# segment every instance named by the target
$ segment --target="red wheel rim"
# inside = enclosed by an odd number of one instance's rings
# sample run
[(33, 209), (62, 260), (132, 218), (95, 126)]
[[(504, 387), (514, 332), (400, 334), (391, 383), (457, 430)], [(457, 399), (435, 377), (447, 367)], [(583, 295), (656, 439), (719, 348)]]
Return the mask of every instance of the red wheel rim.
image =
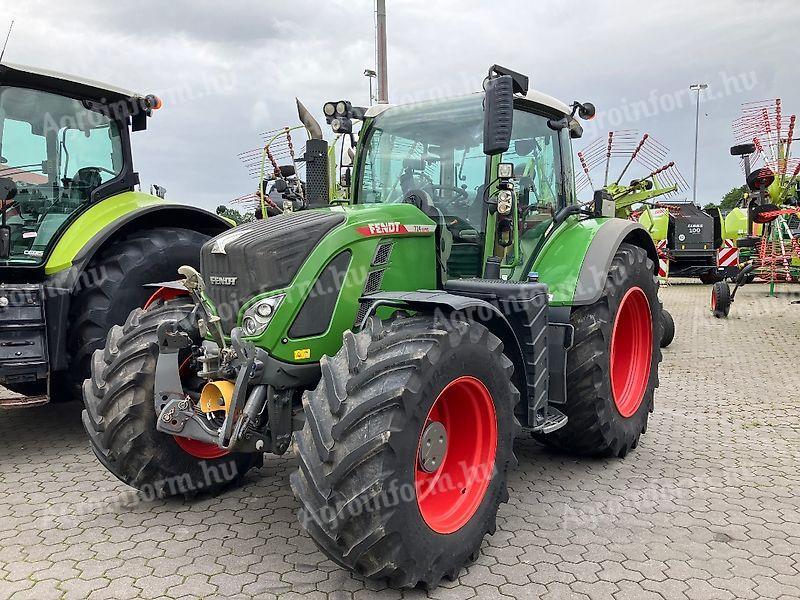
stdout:
[[(186, 453), (196, 458), (208, 460), (217, 458), (227, 455), (228, 451), (221, 448), (217, 445), (180, 436), (172, 435), (173, 438), (178, 446)], [(185, 376), (188, 371), (190, 359), (192, 357), (187, 357), (179, 367), (179, 373), (181, 377)]]
[(643, 290), (638, 287), (633, 287), (626, 292), (618, 308), (612, 333), (610, 356), (610, 371), (612, 392), (617, 409), (622, 416), (627, 418), (635, 414), (642, 402), (647, 386), (650, 374), (653, 341), (652, 322), (649, 301)]
[(713, 313), (716, 309), (716, 297), (715, 288), (712, 288), (711, 297), (711, 309)]
[(228, 451), (223, 449), (216, 445), (192, 439), (179, 436), (173, 436), (178, 446), (184, 451), (194, 457), (208, 460), (217, 458), (227, 455)]
[[(418, 507), (425, 522), (434, 531), (441, 534), (453, 533), (465, 525), (474, 515), (484, 498), (493, 474), (497, 445), (497, 419), (493, 400), (491, 394), (482, 382), (472, 376), (463, 376), (454, 380), (445, 387), (432, 405), (421, 433), (415, 456), (415, 483)], [(419, 458), (425, 430), (431, 423), (439, 423), (443, 426), (447, 436), (446, 452), (437, 469), (431, 473), (422, 468)]]

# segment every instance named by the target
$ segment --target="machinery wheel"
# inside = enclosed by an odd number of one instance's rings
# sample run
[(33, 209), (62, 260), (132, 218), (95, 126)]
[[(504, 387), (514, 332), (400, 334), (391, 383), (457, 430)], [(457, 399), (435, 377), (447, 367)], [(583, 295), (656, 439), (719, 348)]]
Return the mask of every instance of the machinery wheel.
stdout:
[(701, 283), (708, 285), (713, 284), (724, 279), (724, 276), (720, 275), (717, 271), (710, 271), (703, 273), (699, 276)]
[(661, 348), (665, 348), (669, 346), (674, 339), (675, 331), (675, 324), (672, 316), (666, 309), (662, 309), (662, 322), (663, 330), (660, 345)]
[(75, 394), (79, 395), (83, 381), (89, 377), (91, 358), (94, 351), (103, 347), (111, 326), (123, 324), (131, 311), (142, 306), (154, 290), (142, 286), (146, 284), (177, 279), (177, 268), (183, 265), (198, 267), (201, 247), (209, 237), (198, 232), (180, 228), (155, 228), (133, 233), (113, 243), (92, 260), (87, 269), (86, 283), (72, 298), (68, 338), (71, 365), (67, 377)]
[(640, 435), (646, 431), (648, 415), (653, 409), (654, 390), (658, 385), (658, 366), (661, 360), (660, 342), (662, 338), (662, 308), (657, 293), (659, 284), (653, 274), (653, 264), (643, 249), (623, 242), (614, 257), (600, 299), (592, 305), (574, 307), (570, 320), (575, 329), (574, 342), (567, 359), (567, 404), (558, 408), (568, 416), (567, 424), (551, 434), (537, 437), (548, 445), (568, 452), (589, 455), (623, 457), (638, 444)]
[(728, 316), (731, 304), (731, 295), (729, 285), (725, 282), (719, 282), (713, 285), (711, 296), (711, 308), (713, 315), (717, 318), (724, 318)]
[[(191, 496), (199, 492), (215, 492), (238, 482), (251, 467), (260, 465), (264, 454), (226, 453), (216, 446), (168, 435), (156, 430), (156, 414), (153, 399), (158, 348), (156, 331), (159, 324), (167, 320), (181, 321), (192, 313), (193, 305), (190, 299), (181, 298), (153, 305), (147, 310), (137, 309), (132, 312), (123, 326), (113, 326), (109, 332), (106, 347), (95, 352), (92, 358), (91, 375), (83, 384), (84, 409), (82, 416), (84, 426), (90, 437), (92, 448), (103, 465), (123, 482), (153, 497), (180, 495)], [(194, 339), (200, 339), (192, 319), (186, 319), (180, 325)]]
[(475, 559), (485, 534), (495, 532), (498, 506), (509, 498), (506, 485), (508, 467), (516, 464), (512, 446), (516, 429), (513, 408), (520, 394), (511, 382), (513, 364), (503, 353), (502, 342), (479, 323), (454, 322), (421, 315), (382, 322), (373, 317), (360, 333), (345, 332), (343, 348), (333, 357), (321, 360), (322, 378), (317, 388), (303, 395), (306, 423), (295, 438), (301, 464), (291, 478), (292, 489), (301, 503), (299, 520), (320, 548), (335, 562), (368, 578), (388, 579), (395, 587), (436, 586), (444, 575), (452, 580), (467, 562)]

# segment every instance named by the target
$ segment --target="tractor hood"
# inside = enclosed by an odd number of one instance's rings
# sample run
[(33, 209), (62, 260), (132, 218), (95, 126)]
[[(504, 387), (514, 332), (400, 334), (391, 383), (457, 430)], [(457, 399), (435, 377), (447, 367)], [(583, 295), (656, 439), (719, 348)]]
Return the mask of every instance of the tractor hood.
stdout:
[(242, 225), (208, 241), (201, 251), (201, 268), (206, 287), (206, 297), (214, 306), (226, 335), (239, 326), (243, 336), (278, 360), (294, 363), (315, 363), (324, 354), (333, 355), (341, 344), (341, 332), (359, 323), (371, 304), (370, 295), (383, 291), (403, 291), (435, 288), (437, 284), (437, 264), (434, 222), (415, 206), (403, 203), (334, 206), (285, 214)]
[(227, 332), (235, 326), (237, 314), (243, 303), (259, 294), (288, 286), (313, 249), (328, 232), (346, 219), (343, 213), (323, 210), (289, 213), (247, 223), (208, 241), (203, 247), (201, 257), (201, 267), (207, 286), (207, 295), (215, 305)]

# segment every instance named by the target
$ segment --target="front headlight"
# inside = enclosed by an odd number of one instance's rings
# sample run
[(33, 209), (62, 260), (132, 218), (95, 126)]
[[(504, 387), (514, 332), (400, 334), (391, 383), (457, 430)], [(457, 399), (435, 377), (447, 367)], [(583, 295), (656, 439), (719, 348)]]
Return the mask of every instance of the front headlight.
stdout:
[(283, 300), (285, 295), (279, 295), (263, 299), (256, 302), (246, 309), (243, 315), (242, 322), (242, 327), (246, 336), (251, 337), (259, 336), (265, 331), (275, 312)]

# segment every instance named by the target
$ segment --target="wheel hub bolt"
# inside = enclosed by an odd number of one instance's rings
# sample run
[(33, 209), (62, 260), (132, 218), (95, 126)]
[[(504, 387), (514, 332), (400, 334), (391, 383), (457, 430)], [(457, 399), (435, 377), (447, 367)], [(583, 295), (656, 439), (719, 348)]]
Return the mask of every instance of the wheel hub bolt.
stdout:
[(418, 460), (422, 470), (428, 473), (433, 473), (439, 469), (444, 461), (447, 449), (447, 433), (445, 428), (441, 422), (433, 421), (426, 426), (421, 437)]

